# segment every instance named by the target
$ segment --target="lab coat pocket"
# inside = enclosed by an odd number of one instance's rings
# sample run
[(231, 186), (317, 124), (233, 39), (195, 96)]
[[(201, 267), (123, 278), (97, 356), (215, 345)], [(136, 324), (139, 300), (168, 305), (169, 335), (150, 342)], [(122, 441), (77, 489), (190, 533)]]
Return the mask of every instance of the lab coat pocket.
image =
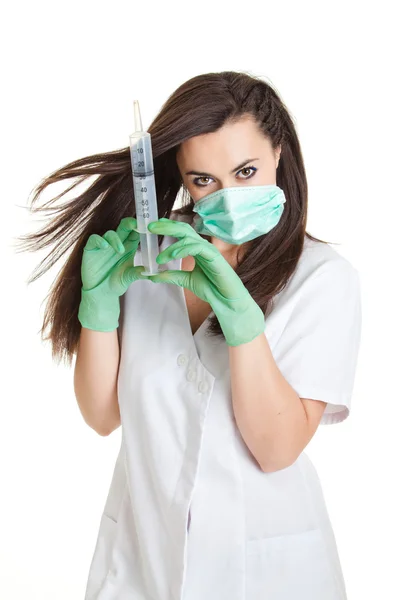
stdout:
[(117, 530), (117, 522), (107, 514), (103, 513), (101, 517), (100, 526), (94, 553), (91, 564), (89, 577), (86, 591), (85, 600), (91, 600), (96, 598), (108, 574), (111, 563), (112, 552)]
[(246, 548), (247, 571), (246, 578), (246, 600), (312, 600), (345, 600), (345, 596), (339, 592), (335, 580), (334, 573), (329, 560), (321, 530), (317, 528), (299, 533), (252, 540), (247, 541)]

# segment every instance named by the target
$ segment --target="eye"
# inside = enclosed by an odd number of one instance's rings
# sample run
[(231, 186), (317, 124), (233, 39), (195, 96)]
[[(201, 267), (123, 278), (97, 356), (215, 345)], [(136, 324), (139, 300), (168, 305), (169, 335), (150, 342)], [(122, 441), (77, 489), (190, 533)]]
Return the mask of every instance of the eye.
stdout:
[(245, 167), (239, 171), (237, 172), (239, 173), (245, 171), (249, 171), (250, 169), (250, 174), (249, 176), (244, 178), (244, 179), (248, 179), (254, 175), (257, 170), (256, 168), (252, 166), (247, 166), (249, 167)]
[(193, 184), (199, 187), (204, 187), (208, 184), (203, 184), (197, 183), (200, 181), (198, 180), (211, 179), (210, 177), (206, 176), (200, 176), (202, 177), (197, 177), (194, 179), (192, 181)]
[[(254, 176), (255, 173), (258, 169), (251, 165), (243, 168), (239, 171), (238, 171), (236, 175), (244, 171), (249, 171), (250, 169), (250, 175), (243, 177), (239, 177), (239, 179), (249, 179)], [(212, 178), (208, 176), (200, 176), (202, 177), (197, 177), (192, 180), (193, 184), (199, 187), (206, 187), (208, 184), (199, 183), (200, 180), (211, 180)]]

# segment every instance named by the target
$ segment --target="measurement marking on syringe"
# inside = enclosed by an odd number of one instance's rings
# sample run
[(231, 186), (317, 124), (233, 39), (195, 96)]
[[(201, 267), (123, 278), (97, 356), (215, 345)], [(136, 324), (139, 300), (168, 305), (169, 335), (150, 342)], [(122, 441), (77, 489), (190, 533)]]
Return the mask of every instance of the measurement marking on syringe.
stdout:
[(138, 172), (134, 170), (133, 171), (133, 175), (136, 177), (145, 178), (154, 175), (154, 170), (143, 173), (144, 172)]

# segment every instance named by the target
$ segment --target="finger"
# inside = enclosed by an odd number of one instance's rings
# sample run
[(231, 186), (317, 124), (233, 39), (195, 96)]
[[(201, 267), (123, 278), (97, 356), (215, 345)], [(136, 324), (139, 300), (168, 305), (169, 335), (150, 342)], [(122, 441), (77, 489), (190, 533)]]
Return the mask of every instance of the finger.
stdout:
[(103, 237), (97, 234), (91, 234), (88, 239), (86, 244), (84, 248), (85, 251), (88, 251), (98, 249), (102, 249), (107, 248), (108, 244), (103, 238)]
[(155, 275), (150, 275), (145, 277), (155, 283), (169, 283), (174, 284), (181, 287), (187, 287), (191, 272), (187, 271), (177, 270), (167, 270)]
[(237, 297), (238, 291), (242, 291), (243, 285), (240, 279), (234, 270), (214, 245), (203, 241), (199, 244), (188, 244), (173, 252), (174, 258), (183, 258), (189, 255), (195, 257), (196, 263), (210, 282), (214, 284), (218, 290), (222, 295), (227, 297), (232, 293), (232, 298)]
[(121, 241), (124, 242), (128, 238), (132, 241), (140, 239), (140, 235), (138, 232), (134, 231), (137, 227), (137, 219), (133, 217), (124, 217), (120, 222), (116, 230), (116, 234), (117, 233)]
[(198, 239), (202, 240), (201, 236), (194, 230), (189, 223), (179, 221), (175, 221), (170, 219), (163, 218), (156, 221), (149, 223), (148, 228), (151, 233), (162, 235), (166, 235), (174, 237), (181, 238), (186, 236), (190, 237), (194, 240)]
[(184, 244), (181, 243), (180, 247), (176, 248), (172, 250), (171, 255), (174, 258), (183, 258), (189, 256), (195, 257), (204, 261), (210, 262), (215, 260), (217, 256), (221, 256), (220, 252), (215, 248), (215, 246), (206, 241), (201, 240), (201, 242), (189, 243), (187, 242)]
[(175, 251), (179, 250), (184, 246), (192, 242), (191, 238), (185, 237), (172, 244), (162, 251), (156, 258), (156, 262), (159, 264), (164, 264), (172, 260), (175, 256)]
[(125, 250), (124, 245), (116, 231), (112, 230), (108, 230), (104, 235), (103, 238), (108, 242), (115, 252), (122, 254)]

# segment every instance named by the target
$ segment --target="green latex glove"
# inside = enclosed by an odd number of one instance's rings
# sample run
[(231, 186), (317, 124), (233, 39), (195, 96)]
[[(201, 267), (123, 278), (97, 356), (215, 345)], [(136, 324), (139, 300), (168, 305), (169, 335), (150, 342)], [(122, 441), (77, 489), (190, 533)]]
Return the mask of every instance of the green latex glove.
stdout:
[(209, 303), (219, 322), (228, 346), (237, 346), (251, 341), (263, 332), (265, 328), (264, 314), (247, 290), (240, 278), (215, 246), (200, 236), (188, 223), (163, 218), (149, 224), (148, 229), (153, 233), (172, 236), (180, 239), (161, 252), (156, 259), (158, 264), (164, 264), (176, 258), (182, 258), (193, 255), (195, 262), (194, 271), (166, 270), (159, 274), (145, 277), (156, 283), (160, 282), (171, 283), (188, 289), (203, 300)]
[(137, 220), (132, 217), (125, 217), (120, 222), (116, 230), (109, 230), (102, 236), (95, 234), (90, 235), (84, 248), (81, 266), (82, 287), (81, 292), (81, 300), (78, 312), (78, 318), (82, 326), (89, 329), (104, 332), (114, 331), (118, 326), (120, 311), (119, 297), (124, 294), (132, 282), (138, 279), (146, 279), (140, 275), (144, 267), (140, 266), (133, 267), (133, 258), (137, 250), (140, 239), (139, 233), (133, 230), (137, 227)]

